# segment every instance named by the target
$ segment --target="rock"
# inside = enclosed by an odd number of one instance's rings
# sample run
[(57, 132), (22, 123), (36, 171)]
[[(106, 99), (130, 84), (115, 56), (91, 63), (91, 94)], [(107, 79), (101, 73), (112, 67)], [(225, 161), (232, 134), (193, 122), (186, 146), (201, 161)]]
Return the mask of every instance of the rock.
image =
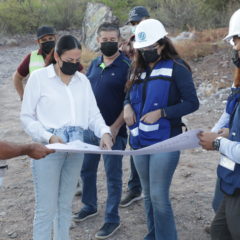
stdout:
[(192, 173), (190, 172), (186, 172), (181, 175), (185, 178), (189, 178), (188, 177), (192, 176)]
[(82, 41), (85, 46), (91, 50), (96, 51), (99, 49), (96, 38), (97, 38), (97, 30), (100, 25), (104, 22), (113, 22), (118, 23), (118, 19), (114, 16), (110, 8), (100, 3), (88, 3), (83, 21), (82, 28)]
[(19, 44), (19, 42), (15, 39), (7, 39), (5, 43), (6, 46), (18, 46)]
[(2, 217), (6, 216), (6, 212), (0, 212), (0, 217)]
[(18, 237), (18, 234), (15, 232), (9, 232), (8, 235), (11, 239), (14, 239)]
[(131, 29), (132, 28), (128, 25), (126, 25), (120, 28), (121, 36), (123, 40), (127, 40), (133, 35)]
[(196, 38), (195, 33), (191, 32), (182, 32), (177, 36), (170, 39), (174, 42), (176, 42), (186, 40), (192, 40)]

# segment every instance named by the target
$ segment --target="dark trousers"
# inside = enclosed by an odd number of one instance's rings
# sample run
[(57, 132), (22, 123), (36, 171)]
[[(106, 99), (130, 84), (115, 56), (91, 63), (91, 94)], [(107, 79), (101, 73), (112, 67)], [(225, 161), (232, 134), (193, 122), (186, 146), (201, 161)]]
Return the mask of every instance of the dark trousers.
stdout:
[[(108, 193), (106, 202), (105, 219), (105, 223), (119, 223), (120, 219), (118, 209), (121, 198), (122, 188), (122, 155), (103, 155), (104, 164), (106, 176), (107, 184), (107, 189)], [(97, 210), (97, 170), (101, 155), (97, 154), (86, 154), (85, 153), (81, 172), (81, 176), (83, 185), (82, 201), (84, 205), (83, 209), (90, 212)], [(84, 141), (91, 144), (95, 145), (99, 145), (99, 140), (91, 130), (85, 130), (84, 133)], [(115, 143), (112, 148), (114, 150), (124, 150), (127, 142), (127, 138), (119, 136), (117, 136)]]
[(221, 203), (224, 197), (224, 193), (221, 191), (220, 184), (220, 180), (217, 176), (216, 182), (214, 195), (212, 203), (212, 206), (215, 213), (216, 213), (218, 209), (221, 205)]
[(220, 206), (212, 223), (211, 228), (211, 239), (214, 240), (240, 240), (240, 190), (238, 190), (235, 194), (231, 196), (224, 194), (224, 198)]

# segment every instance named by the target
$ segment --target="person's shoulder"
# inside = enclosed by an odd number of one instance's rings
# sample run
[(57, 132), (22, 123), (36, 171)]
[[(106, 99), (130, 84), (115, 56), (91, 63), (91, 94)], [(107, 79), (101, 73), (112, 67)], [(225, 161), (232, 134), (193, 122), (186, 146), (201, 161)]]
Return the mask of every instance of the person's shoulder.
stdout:
[(89, 80), (85, 74), (78, 71), (75, 73), (75, 74), (78, 80), (83, 83), (88, 84), (89, 82)]
[(127, 65), (127, 67), (130, 67), (131, 61), (130, 60), (124, 53), (120, 52), (120, 58), (123, 63)]
[(96, 57), (91, 61), (91, 65), (96, 65), (101, 63), (102, 61), (102, 56), (98, 56)]
[(177, 58), (173, 60), (174, 64), (173, 67), (173, 71), (177, 71), (177, 72), (181, 71), (179, 72), (186, 71), (191, 72), (191, 71), (190, 67), (186, 61), (181, 58)]

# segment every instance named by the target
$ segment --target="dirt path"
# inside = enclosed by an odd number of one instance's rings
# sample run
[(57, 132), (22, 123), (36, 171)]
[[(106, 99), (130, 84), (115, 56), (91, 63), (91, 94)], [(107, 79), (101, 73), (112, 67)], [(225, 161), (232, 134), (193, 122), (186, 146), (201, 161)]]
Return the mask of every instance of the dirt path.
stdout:
[[(217, 153), (211, 153), (198, 149), (185, 151), (182, 153), (180, 162), (173, 179), (173, 183), (171, 189), (171, 195), (179, 237), (180, 240), (206, 240), (210, 239), (208, 234), (205, 233), (204, 228), (211, 220), (213, 216), (211, 204), (216, 176), (215, 172), (217, 161), (219, 157)], [(0, 190), (0, 240), (7, 240), (13, 238), (20, 240), (31, 240), (32, 225), (34, 205), (33, 186), (31, 177), (30, 164), (28, 157), (20, 157), (7, 162), (9, 165), (9, 169), (5, 178), (4, 185)], [(20, 103), (13, 87), (11, 77), (22, 57), (35, 47), (33, 45), (29, 47), (16, 47), (4, 49), (0, 49), (0, 135), (0, 140), (7, 140), (21, 143), (30, 141), (30, 138), (22, 130), (19, 120)], [(227, 75), (226, 79), (230, 79), (231, 73), (228, 69), (229, 59), (226, 60), (227, 51), (221, 51), (214, 56), (210, 56), (197, 63), (192, 63), (191, 65), (195, 73), (196, 82), (199, 87), (199, 94), (202, 100), (202, 104), (200, 110), (184, 119), (190, 129), (198, 128), (210, 129), (221, 113), (224, 106), (225, 91), (219, 92), (213, 97), (202, 99), (206, 91), (210, 91), (209, 87), (205, 89), (201, 90), (201, 82), (205, 81), (207, 87), (208, 81), (212, 83), (213, 79), (219, 80), (220, 76)], [(116, 235), (108, 239), (117, 240), (141, 240), (146, 232), (146, 226), (142, 201), (141, 201), (125, 209), (120, 209), (122, 224), (121, 228)], [(94, 239), (94, 234), (103, 223), (104, 209), (106, 194), (105, 178), (102, 165), (101, 163), (98, 178), (98, 188), (99, 210), (100, 214), (96, 217), (85, 222), (75, 225), (71, 231), (72, 239), (79, 240), (87, 240)], [(124, 182), (124, 192), (126, 189), (126, 184), (129, 173), (129, 162), (127, 157), (123, 162)], [(73, 211), (79, 210), (81, 203), (79, 198), (75, 198), (73, 205)], [(230, 85), (230, 81), (227, 80), (223, 85)], [(225, 60), (226, 66), (222, 66)]]

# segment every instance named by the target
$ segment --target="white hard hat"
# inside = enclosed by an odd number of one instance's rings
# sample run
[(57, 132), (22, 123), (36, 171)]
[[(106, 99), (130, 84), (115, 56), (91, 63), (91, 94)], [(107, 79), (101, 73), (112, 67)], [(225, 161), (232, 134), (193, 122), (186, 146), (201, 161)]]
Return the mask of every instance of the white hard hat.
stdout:
[(230, 41), (232, 45), (233, 44), (232, 40), (233, 36), (240, 36), (240, 9), (238, 9), (232, 16), (229, 23), (229, 31), (228, 35), (224, 38), (224, 40), (229, 41)]
[(168, 34), (165, 29), (162, 23), (159, 21), (155, 19), (148, 19), (141, 21), (137, 26), (135, 32), (135, 41), (133, 45), (136, 49), (145, 47), (150, 46), (167, 35)]

